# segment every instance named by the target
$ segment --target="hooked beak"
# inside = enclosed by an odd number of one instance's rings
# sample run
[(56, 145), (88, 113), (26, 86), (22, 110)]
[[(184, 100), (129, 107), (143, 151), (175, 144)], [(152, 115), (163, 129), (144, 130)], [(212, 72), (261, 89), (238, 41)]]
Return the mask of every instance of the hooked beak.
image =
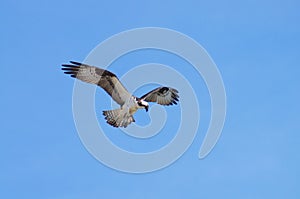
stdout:
[(148, 110), (149, 106), (145, 106), (146, 113), (147, 111), (148, 113)]

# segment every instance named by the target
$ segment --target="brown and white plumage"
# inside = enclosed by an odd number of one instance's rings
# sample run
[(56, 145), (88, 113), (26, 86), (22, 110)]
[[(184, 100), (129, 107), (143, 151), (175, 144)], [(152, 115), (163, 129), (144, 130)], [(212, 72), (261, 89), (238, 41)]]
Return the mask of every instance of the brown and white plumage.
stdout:
[(65, 74), (69, 74), (71, 77), (76, 78), (82, 81), (100, 86), (102, 88), (120, 105), (119, 109), (103, 111), (107, 123), (115, 127), (127, 127), (130, 123), (135, 122), (133, 115), (138, 109), (144, 108), (148, 111), (149, 104), (146, 102), (156, 102), (161, 105), (170, 105), (177, 104), (179, 96), (178, 97), (178, 92), (176, 89), (168, 87), (160, 87), (153, 90), (144, 95), (140, 98), (136, 97), (129, 93), (119, 80), (115, 74), (107, 70), (102, 69), (97, 67), (84, 64), (77, 62), (71, 61), (70, 64), (62, 64), (62, 68)]
[(81, 80), (88, 83), (95, 84), (99, 86), (105, 90), (119, 105), (123, 105), (125, 102), (131, 95), (118, 79), (117, 76), (109, 71), (93, 66), (90, 66), (86, 64), (82, 64), (77, 62), (71, 61), (70, 64), (63, 64), (63, 69), (65, 74), (70, 74), (72, 78), (73, 77)]
[(179, 96), (178, 97), (178, 92), (176, 89), (167, 87), (159, 87), (149, 92), (140, 98), (148, 102), (156, 102), (161, 105), (165, 105), (169, 106), (170, 105), (177, 104)]

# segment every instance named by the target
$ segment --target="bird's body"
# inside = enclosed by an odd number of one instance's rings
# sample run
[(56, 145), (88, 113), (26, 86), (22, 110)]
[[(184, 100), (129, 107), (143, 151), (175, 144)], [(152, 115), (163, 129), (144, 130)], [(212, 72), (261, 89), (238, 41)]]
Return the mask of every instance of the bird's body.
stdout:
[(168, 87), (159, 87), (153, 90), (139, 98), (129, 93), (119, 80), (116, 75), (109, 71), (89, 65), (71, 61), (71, 64), (62, 64), (65, 75), (70, 73), (71, 77), (79, 79), (85, 82), (95, 84), (99, 86), (105, 90), (121, 107), (118, 109), (103, 111), (107, 123), (115, 127), (127, 127), (131, 123), (136, 121), (133, 117), (134, 113), (139, 109), (146, 109), (147, 112), (149, 107), (148, 102), (156, 102), (162, 105), (172, 105), (177, 103), (179, 97), (176, 89)]
[(137, 105), (139, 104), (135, 103), (135, 100), (133, 96), (132, 96), (130, 101), (127, 105), (126, 103), (126, 109), (128, 109), (128, 112), (132, 115), (139, 109), (145, 108)]

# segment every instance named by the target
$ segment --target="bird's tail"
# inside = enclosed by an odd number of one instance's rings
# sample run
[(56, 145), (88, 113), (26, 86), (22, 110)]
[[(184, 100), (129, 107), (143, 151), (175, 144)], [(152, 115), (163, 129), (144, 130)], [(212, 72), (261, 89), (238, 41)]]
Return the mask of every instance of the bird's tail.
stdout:
[(132, 115), (131, 115), (127, 112), (126, 111), (122, 111), (122, 109), (117, 109), (113, 110), (103, 111), (103, 116), (104, 114), (106, 121), (107, 119), (107, 123), (115, 127), (122, 127), (126, 128), (130, 123), (135, 122), (135, 121)]

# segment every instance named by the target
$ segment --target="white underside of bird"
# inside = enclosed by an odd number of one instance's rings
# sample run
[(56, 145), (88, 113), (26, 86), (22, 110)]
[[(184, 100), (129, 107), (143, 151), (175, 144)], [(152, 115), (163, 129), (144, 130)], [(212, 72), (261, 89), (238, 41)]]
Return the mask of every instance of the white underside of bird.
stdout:
[(149, 104), (145, 101), (141, 101), (141, 104), (142, 102), (144, 106), (139, 106), (137, 102), (136, 101), (136, 97), (132, 96), (128, 102), (126, 103), (120, 108), (112, 110), (103, 111), (103, 116), (104, 114), (105, 118), (110, 125), (117, 127), (127, 127), (130, 123), (135, 122), (135, 120), (133, 116), (137, 111), (139, 109), (145, 109), (145, 107), (149, 107)]

